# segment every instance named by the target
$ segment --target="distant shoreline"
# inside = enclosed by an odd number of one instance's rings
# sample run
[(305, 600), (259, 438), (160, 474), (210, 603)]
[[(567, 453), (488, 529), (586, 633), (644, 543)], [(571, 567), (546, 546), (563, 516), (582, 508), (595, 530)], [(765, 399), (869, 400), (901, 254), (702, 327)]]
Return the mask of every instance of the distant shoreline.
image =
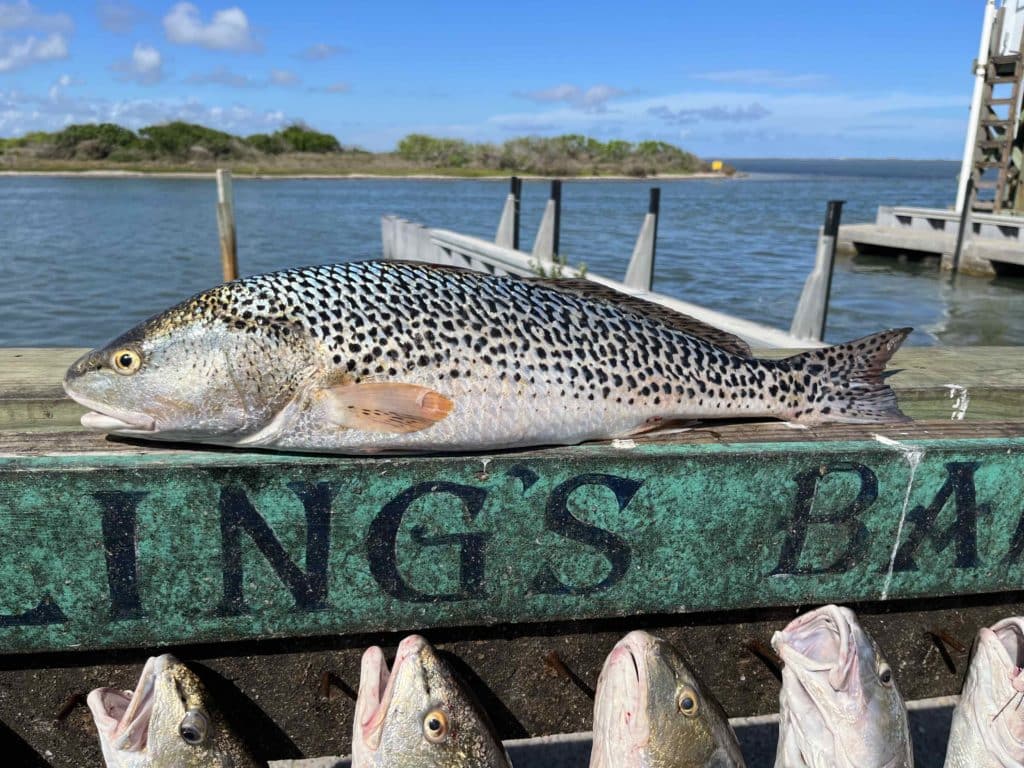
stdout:
[[(413, 181), (417, 180), (490, 181), (507, 180), (514, 175), (525, 180), (542, 180), (559, 179), (575, 181), (669, 181), (714, 179), (727, 180), (747, 177), (746, 173), (725, 174), (716, 172), (697, 172), (690, 174), (662, 174), (646, 176), (610, 175), (548, 176), (525, 174), (463, 175), (430, 173), (414, 174), (332, 173), (249, 173), (236, 171), (231, 174), (235, 180), (388, 180)], [(0, 170), (0, 177), (21, 177), (25, 176), (54, 177), (80, 177), (113, 179), (122, 178), (131, 179), (155, 177), (173, 179), (214, 179), (216, 171), (181, 171), (97, 169), (79, 170)]]

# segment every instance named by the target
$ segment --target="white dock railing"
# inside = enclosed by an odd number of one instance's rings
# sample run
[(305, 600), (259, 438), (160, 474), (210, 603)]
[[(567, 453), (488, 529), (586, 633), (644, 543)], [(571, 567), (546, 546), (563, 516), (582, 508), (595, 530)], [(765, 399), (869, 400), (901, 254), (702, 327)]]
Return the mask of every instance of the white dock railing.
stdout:
[[(565, 278), (579, 277), (580, 273), (572, 267), (556, 265), (551, 261), (480, 238), (442, 229), (433, 229), (393, 216), (385, 216), (382, 220), (383, 258), (393, 260), (409, 260), (468, 268), (496, 275), (537, 276), (542, 270), (549, 275), (554, 268)], [(741, 337), (753, 347), (797, 348), (823, 346), (819, 340), (794, 335), (785, 331), (626, 284), (587, 272), (585, 278), (626, 294), (659, 304)], [(644, 269), (631, 267), (626, 272), (644, 273)], [(634, 258), (641, 249), (636, 248)]]

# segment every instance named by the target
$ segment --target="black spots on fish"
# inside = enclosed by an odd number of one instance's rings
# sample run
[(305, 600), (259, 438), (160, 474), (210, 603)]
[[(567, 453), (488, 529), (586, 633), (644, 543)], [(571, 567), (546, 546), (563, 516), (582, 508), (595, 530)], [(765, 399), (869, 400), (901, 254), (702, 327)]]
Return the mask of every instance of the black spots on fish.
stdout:
[(779, 388), (776, 384), (772, 384), (768, 389), (770, 396), (775, 397), (779, 394)]

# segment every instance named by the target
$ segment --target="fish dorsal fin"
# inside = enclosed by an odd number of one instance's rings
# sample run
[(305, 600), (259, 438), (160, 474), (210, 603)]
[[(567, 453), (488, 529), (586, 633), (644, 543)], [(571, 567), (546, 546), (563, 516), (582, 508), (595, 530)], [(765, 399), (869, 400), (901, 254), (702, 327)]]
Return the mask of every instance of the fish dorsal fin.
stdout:
[(582, 297), (606, 302), (621, 310), (654, 320), (673, 329), (707, 341), (732, 354), (750, 358), (752, 354), (748, 344), (739, 337), (685, 314), (647, 300), (627, 294), (605, 285), (582, 278), (522, 278), (555, 290), (574, 294)]
[(431, 389), (417, 385), (397, 382), (366, 382), (351, 384), (342, 384), (324, 389), (323, 394), (327, 401), (327, 416), (331, 422), (341, 427), (375, 432), (406, 433), (422, 430), (447, 417), (455, 405), (449, 398)]

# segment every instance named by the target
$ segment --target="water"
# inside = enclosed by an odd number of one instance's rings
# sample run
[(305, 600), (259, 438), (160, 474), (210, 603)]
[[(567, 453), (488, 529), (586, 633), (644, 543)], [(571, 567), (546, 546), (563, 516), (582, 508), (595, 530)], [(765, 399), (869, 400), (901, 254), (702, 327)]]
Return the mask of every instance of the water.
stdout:
[[(844, 222), (872, 221), (879, 203), (947, 207), (955, 194), (956, 163), (734, 161), (756, 173), (743, 180), (565, 182), (563, 196), (561, 249), (574, 265), (584, 261), (592, 272), (621, 279), (646, 208), (648, 187), (662, 187), (655, 290), (787, 330), (813, 256), (827, 199), (845, 199)], [(0, 345), (98, 345), (148, 316), (219, 281), (220, 269), (214, 205), (215, 187), (211, 180), (0, 177)], [(390, 212), (434, 226), (492, 238), (507, 189), (506, 181), (457, 180), (235, 180), (240, 271), (250, 274), (289, 266), (376, 257), (380, 254), (380, 216)], [(1024, 292), (1024, 280), (959, 278), (953, 288), (934, 262), (899, 263), (889, 258), (840, 259), (835, 272), (827, 338), (838, 341), (890, 326), (914, 325), (913, 345), (1024, 345), (1024, 313), (1015, 311)], [(523, 244), (531, 244), (549, 187), (544, 181), (524, 184)]]

